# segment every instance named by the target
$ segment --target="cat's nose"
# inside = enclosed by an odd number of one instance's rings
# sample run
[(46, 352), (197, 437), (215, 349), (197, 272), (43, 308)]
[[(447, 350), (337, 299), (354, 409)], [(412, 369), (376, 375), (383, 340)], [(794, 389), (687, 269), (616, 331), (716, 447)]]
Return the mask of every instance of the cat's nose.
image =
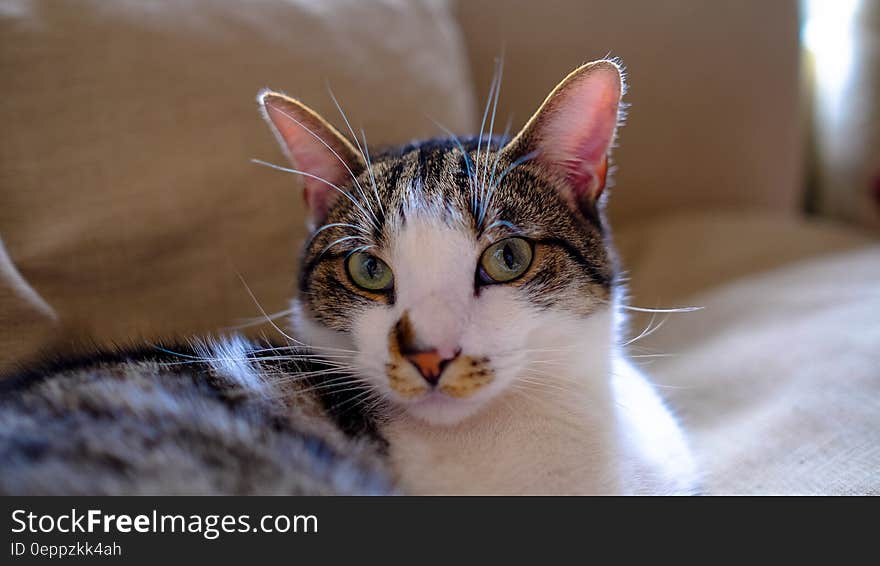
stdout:
[(444, 352), (445, 356), (440, 353), (436, 348), (431, 350), (405, 353), (404, 356), (419, 372), (428, 384), (433, 387), (438, 383), (445, 367), (456, 358), (458, 357), (460, 351), (449, 353)]

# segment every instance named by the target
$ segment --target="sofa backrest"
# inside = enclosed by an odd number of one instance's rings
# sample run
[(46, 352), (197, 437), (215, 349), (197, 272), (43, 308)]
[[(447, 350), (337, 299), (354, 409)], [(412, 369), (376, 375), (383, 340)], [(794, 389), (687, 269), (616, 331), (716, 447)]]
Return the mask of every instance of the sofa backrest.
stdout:
[[(257, 89), (269, 86), (300, 98), (342, 126), (326, 88), (329, 83), (356, 127), (363, 125), (372, 146), (440, 133), (432, 118), (458, 133), (472, 130), (475, 116), (466, 60), (456, 23), (445, 0), (406, 2), (271, 0), (244, 3), (236, 0), (113, 0), (0, 0), (0, 73), (3, 83), (0, 110), (0, 236), (11, 260), (8, 285), (0, 285), (0, 307), (34, 294), (13, 288), (28, 283), (57, 314), (60, 339), (103, 344), (209, 332), (260, 314), (238, 277), (239, 272), (268, 312), (280, 311), (293, 294), (299, 241), (303, 233), (302, 201), (295, 177), (249, 163), (253, 157), (284, 164), (283, 156), (257, 111)], [(3, 348), (2, 332), (14, 340), (23, 321), (19, 314), (0, 330), (0, 360), (9, 361), (11, 348)], [(40, 332), (48, 319), (35, 307)], [(16, 343), (17, 358), (27, 349)]]
[(484, 100), (492, 77), (494, 57), (505, 51), (504, 79), (498, 113), (502, 125), (512, 115), (514, 129), (524, 122), (558, 81), (580, 63), (609, 55), (621, 58), (628, 72), (629, 92), (625, 99), (630, 104), (628, 124), (622, 129), (614, 161), (620, 166), (611, 200), (611, 216), (620, 224), (685, 209), (752, 208), (794, 213), (800, 208), (802, 195), (801, 170), (802, 140), (799, 107), (798, 9), (796, 0), (728, 2), (689, 0), (646, 2), (639, 0), (509, 0), (499, 1), (459, 2), (458, 11), (480, 100)]

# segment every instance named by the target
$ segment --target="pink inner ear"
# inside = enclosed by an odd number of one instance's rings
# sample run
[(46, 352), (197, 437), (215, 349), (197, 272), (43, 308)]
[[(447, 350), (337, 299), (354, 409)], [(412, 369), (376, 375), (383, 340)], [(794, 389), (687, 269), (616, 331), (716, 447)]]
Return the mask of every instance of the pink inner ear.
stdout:
[(546, 121), (540, 128), (539, 143), (542, 159), (553, 166), (561, 168), (570, 185), (575, 199), (596, 199), (605, 186), (608, 153), (613, 142), (618, 120), (618, 109), (620, 97), (620, 80), (616, 69), (601, 68), (590, 71), (584, 76), (577, 79), (557, 95)]
[(348, 176), (348, 172), (341, 159), (320, 141), (319, 137), (329, 145), (331, 141), (323, 138), (327, 133), (316, 130), (317, 126), (311, 123), (306, 116), (299, 115), (289, 108), (275, 105), (284, 103), (275, 102), (270, 99), (266, 101), (267, 115), (278, 132), (293, 167), (308, 174), (302, 176), (304, 191), (304, 198), (313, 217), (323, 218), (339, 194), (329, 183), (339, 186)]

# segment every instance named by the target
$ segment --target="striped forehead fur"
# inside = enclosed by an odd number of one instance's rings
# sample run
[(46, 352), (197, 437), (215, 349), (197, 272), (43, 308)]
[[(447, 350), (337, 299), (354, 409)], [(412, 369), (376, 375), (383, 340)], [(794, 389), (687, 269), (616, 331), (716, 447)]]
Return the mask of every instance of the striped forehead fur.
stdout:
[(559, 180), (539, 163), (528, 159), (511, 160), (500, 151), (506, 140), (498, 137), (489, 140), (467, 139), (438, 139), (412, 144), (377, 155), (358, 179), (365, 191), (350, 187), (347, 192), (350, 198), (338, 198), (322, 226), (314, 232), (305, 249), (299, 289), (318, 318), (338, 329), (347, 329), (347, 324), (320, 307), (324, 301), (370, 304), (337, 284), (338, 270), (325, 267), (355, 251), (381, 249), (390, 245), (394, 237), (412, 216), (417, 215), (465, 231), (475, 240), (488, 235), (491, 240), (518, 234), (547, 244), (554, 256), (549, 264), (553, 269), (543, 271), (526, 286), (527, 296), (536, 306), (547, 307), (573, 302), (571, 294), (581, 293), (593, 301), (607, 301), (614, 274), (612, 257), (606, 244), (601, 200), (592, 215), (584, 215), (572, 210), (555, 189)]

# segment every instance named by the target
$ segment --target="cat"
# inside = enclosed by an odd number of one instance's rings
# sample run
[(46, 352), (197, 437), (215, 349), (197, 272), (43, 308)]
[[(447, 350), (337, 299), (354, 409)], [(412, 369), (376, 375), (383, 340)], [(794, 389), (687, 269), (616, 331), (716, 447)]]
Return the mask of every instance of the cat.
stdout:
[[(257, 96), (261, 111), (291, 165), (279, 168), (301, 177), (310, 233), (303, 249), (297, 297), (293, 299), (286, 346), (255, 344), (236, 338), (96, 361), (13, 379), (0, 400), (2, 450), (8, 452), (0, 492), (398, 493), (415, 494), (691, 494), (699, 490), (696, 467), (683, 432), (648, 380), (627, 361), (623, 346), (624, 294), (604, 212), (609, 157), (622, 116), (623, 76), (617, 61), (601, 60), (578, 67), (555, 88), (518, 134), (509, 139), (482, 134), (494, 129), (494, 111), (485, 113), (479, 138), (435, 138), (372, 155), (348, 124), (351, 140), (302, 102), (266, 89)], [(99, 454), (65, 452), (56, 446), (74, 439), (77, 447), (100, 443)], [(74, 466), (73, 480), (52, 483)], [(498, 83), (494, 81), (489, 100), (497, 106)]]
[(384, 455), (384, 444), (369, 421), (354, 414), (331, 409), (348, 401), (309, 378), (327, 375), (328, 367), (289, 349), (253, 343), (239, 337), (197, 342), (191, 344), (104, 352), (82, 358), (54, 360), (0, 380), (0, 495), (80, 495), (229, 494), (340, 495), (396, 493)]

